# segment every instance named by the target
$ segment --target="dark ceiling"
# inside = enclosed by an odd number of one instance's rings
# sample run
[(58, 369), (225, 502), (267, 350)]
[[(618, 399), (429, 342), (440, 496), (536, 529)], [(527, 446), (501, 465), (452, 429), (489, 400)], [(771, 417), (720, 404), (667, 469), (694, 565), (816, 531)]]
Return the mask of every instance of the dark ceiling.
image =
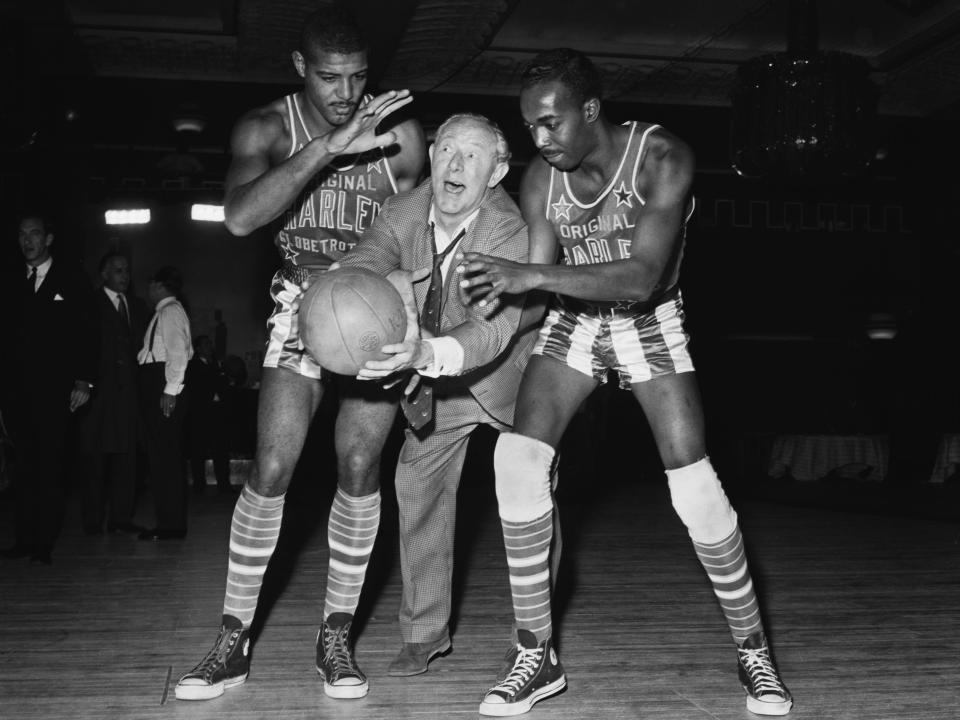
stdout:
[[(203, 156), (222, 155), (233, 120), (244, 111), (297, 85), (288, 53), (295, 47), (302, 17), (323, 3), (313, 0), (63, 0), (59, 2), (0, 0), (3, 106), (0, 110), (3, 146), (8, 151), (50, 135), (83, 137), (101, 151), (156, 151), (172, 170), (189, 174), (191, 162), (209, 166)], [(661, 118), (670, 108), (689, 125), (708, 125), (728, 108), (736, 70), (746, 59), (786, 50), (792, 0), (675, 0), (659, 3), (619, 0), (354, 0), (353, 6), (372, 41), (372, 85), (382, 88), (405, 87), (415, 91), (417, 111), (428, 127), (453, 104), (476, 105), (492, 114), (514, 112), (519, 70), (539, 50), (559, 46), (575, 47), (589, 53), (601, 67), (610, 104), (639, 105)], [(879, 108), (882, 118), (928, 119), (960, 105), (960, 0), (835, 0), (815, 5), (820, 49), (862, 55), (880, 92)], [(173, 122), (183, 117), (200, 119), (205, 127), (201, 133), (174, 133)]]

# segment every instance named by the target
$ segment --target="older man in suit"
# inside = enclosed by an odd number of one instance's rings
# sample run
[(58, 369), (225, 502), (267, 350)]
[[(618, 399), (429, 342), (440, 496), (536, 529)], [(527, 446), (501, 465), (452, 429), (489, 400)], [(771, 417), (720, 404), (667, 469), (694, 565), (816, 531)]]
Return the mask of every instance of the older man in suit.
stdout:
[(91, 286), (79, 268), (51, 256), (54, 235), (48, 218), (29, 212), (20, 218), (18, 241), (25, 262), (2, 287), (9, 319), (2, 356), (3, 410), (17, 453), (15, 483), (17, 498), (14, 545), (1, 552), (7, 558), (30, 556), (31, 561), (50, 565), (52, 549), (61, 529), (64, 511), (63, 452), (71, 414), (88, 401), (96, 373), (98, 341)]
[[(395, 480), (400, 514), (400, 540), (403, 592), (399, 617), (403, 644), (387, 673), (403, 677), (426, 672), (429, 661), (451, 649), (448, 623), (450, 614), (456, 496), (470, 433), (482, 423), (503, 431), (512, 427), (516, 393), (535, 335), (535, 327), (524, 320), (539, 316), (535, 310), (522, 318), (525, 298), (521, 295), (503, 300), (499, 307), (479, 307), (461, 301), (455, 254), (468, 251), (502, 253), (519, 263), (528, 260), (527, 228), (516, 205), (499, 184), (508, 171), (509, 149), (498, 126), (480, 115), (454, 115), (441, 125), (430, 149), (431, 179), (411, 191), (390, 198), (360, 244), (341, 261), (341, 266), (360, 265), (391, 277), (409, 306), (419, 309), (419, 333), (410, 333), (403, 343), (383, 347), (390, 359), (368, 362), (358, 375), (367, 379), (402, 378), (407, 384), (402, 405), (410, 425), (406, 430)], [(431, 272), (412, 272), (429, 267)]]
[(136, 494), (136, 458), (138, 418), (137, 389), (137, 352), (147, 324), (147, 309), (143, 300), (128, 294), (130, 282), (130, 264), (126, 256), (118, 252), (109, 252), (101, 259), (99, 270), (102, 285), (95, 294), (100, 331), (100, 351), (97, 377), (91, 400), (80, 419), (80, 448), (84, 474), (82, 501), (82, 519), (84, 530), (89, 534), (99, 534), (103, 531), (105, 503), (109, 508), (108, 532), (138, 533), (144, 529), (133, 524)]

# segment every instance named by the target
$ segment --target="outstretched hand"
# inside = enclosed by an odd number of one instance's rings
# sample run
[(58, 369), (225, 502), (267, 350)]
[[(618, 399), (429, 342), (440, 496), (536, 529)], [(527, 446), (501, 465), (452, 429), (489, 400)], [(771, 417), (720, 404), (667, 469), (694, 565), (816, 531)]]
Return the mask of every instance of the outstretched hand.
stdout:
[(351, 119), (343, 125), (338, 127), (323, 138), (328, 152), (335, 155), (357, 154), (379, 147), (386, 147), (396, 143), (398, 139), (395, 131), (388, 131), (382, 134), (376, 134), (376, 128), (383, 119), (395, 111), (412, 102), (413, 98), (408, 90), (393, 90), (361, 102)]
[(469, 301), (483, 307), (493, 303), (502, 293), (519, 294), (532, 289), (532, 277), (530, 265), (515, 262), (502, 258), (471, 252), (457, 255), (457, 272), (461, 278), (458, 285), (462, 300), (465, 296)]

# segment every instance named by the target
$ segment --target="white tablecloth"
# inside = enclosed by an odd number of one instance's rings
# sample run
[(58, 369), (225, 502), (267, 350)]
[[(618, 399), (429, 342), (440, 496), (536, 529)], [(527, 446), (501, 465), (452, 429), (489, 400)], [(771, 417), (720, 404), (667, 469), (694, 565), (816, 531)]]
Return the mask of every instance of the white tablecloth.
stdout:
[(937, 483), (943, 483), (948, 477), (956, 472), (960, 463), (960, 434), (945, 434), (942, 438), (938, 450), (934, 467), (930, 478), (930, 482)]
[(789, 477), (802, 481), (817, 481), (829, 476), (834, 477), (880, 482), (885, 478), (888, 464), (888, 443), (885, 435), (782, 435), (775, 438), (772, 445), (768, 467), (768, 475), (774, 478)]

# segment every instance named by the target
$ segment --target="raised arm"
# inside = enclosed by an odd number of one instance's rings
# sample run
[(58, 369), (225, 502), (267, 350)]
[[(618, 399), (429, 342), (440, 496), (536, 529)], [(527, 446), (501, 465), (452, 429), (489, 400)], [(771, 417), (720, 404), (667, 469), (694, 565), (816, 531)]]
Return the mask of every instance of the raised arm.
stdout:
[(286, 135), (280, 113), (260, 112), (243, 116), (234, 128), (231, 139), (231, 160), (226, 179), (224, 211), (226, 228), (235, 236), (244, 236), (274, 220), (290, 205), (316, 171), (331, 157), (322, 142), (312, 141), (301, 151), (271, 167), (271, 154), (275, 147), (279, 147)]
[(672, 136), (655, 134), (650, 137), (647, 154), (638, 176), (638, 185), (646, 200), (644, 211), (632, 233), (630, 258), (603, 263), (576, 266), (535, 264), (522, 266), (502, 262), (496, 258), (467, 254), (463, 269), (474, 273), (467, 282), (473, 285), (489, 283), (493, 288), (485, 299), (489, 300), (503, 292), (512, 293), (536, 290), (555, 292), (587, 300), (647, 300), (658, 290), (676, 248), (692, 182), (694, 164), (692, 152), (686, 144)]
[(258, 111), (247, 115), (238, 122), (231, 137), (232, 160), (226, 177), (225, 223), (230, 233), (240, 236), (246, 235), (276, 219), (294, 200), (316, 173), (338, 155), (352, 154), (397, 143), (398, 136), (395, 130), (376, 135), (376, 127), (386, 116), (413, 100), (407, 91), (390, 91), (374, 98), (360, 106), (349, 122), (327, 134), (315, 138), (292, 156), (274, 164), (273, 159), (282, 152), (282, 143), (287, 136), (282, 113), (268, 110)]

